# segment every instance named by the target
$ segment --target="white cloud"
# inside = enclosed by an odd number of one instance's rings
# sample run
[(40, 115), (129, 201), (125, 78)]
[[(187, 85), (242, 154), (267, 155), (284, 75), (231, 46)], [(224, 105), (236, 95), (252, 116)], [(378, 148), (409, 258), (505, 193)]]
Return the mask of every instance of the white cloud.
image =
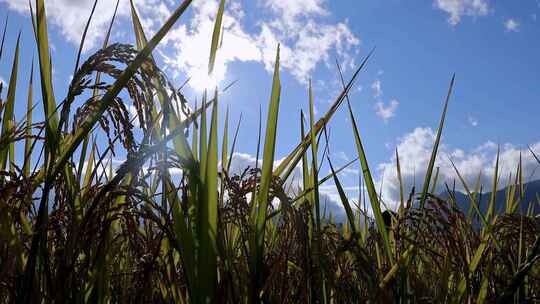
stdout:
[(274, 14), (268, 20), (261, 23), (261, 33), (259, 37), (265, 65), (267, 70), (271, 70), (277, 42), (281, 42), (284, 49), (282, 60), (282, 65), (289, 70), (300, 82), (305, 82), (317, 65), (322, 62), (331, 65), (329, 58), (331, 52), (334, 50), (345, 68), (353, 66), (353, 60), (350, 56), (354, 47), (360, 43), (359, 39), (350, 31), (347, 21), (330, 24), (322, 22), (319, 17), (331, 14), (323, 6), (325, 0), (289, 0), (285, 1), (273, 0), (266, 0), (265, 5), (271, 8)]
[(507, 32), (515, 32), (519, 31), (520, 23), (518, 22), (514, 19), (510, 18), (505, 21), (504, 25)]
[(469, 115), (468, 117), (468, 121), (470, 125), (474, 127), (478, 126), (479, 122), (478, 121), (475, 117)]
[[(79, 45), (82, 35), (95, 0), (49, 0), (45, 2), (46, 4), (47, 20), (51, 29), (56, 29), (69, 42), (76, 46)], [(113, 15), (116, 4), (116, 0), (108, 0), (106, 1), (98, 1), (95, 12), (92, 18), (87, 34), (84, 47), (85, 51), (101, 45)], [(168, 7), (162, 0), (136, 0), (135, 4), (140, 14), (141, 21), (148, 34), (153, 32), (159, 26), (164, 23), (171, 13)], [(29, 15), (28, 0), (0, 0), (0, 3), (6, 3), (9, 8), (25, 16)], [(127, 19), (130, 15), (130, 8), (128, 0), (120, 0), (117, 15), (117, 19)], [(112, 29), (118, 31), (118, 23), (115, 28)], [(51, 48), (54, 44), (51, 40)], [(129, 25), (131, 29), (131, 21)]]
[[(139, 17), (148, 39), (165, 23), (172, 13), (172, 11), (169, 6), (165, 4), (163, 0), (138, 0), (134, 1)], [(124, 9), (128, 9), (127, 2)], [(122, 1), (127, 1), (125, 0), (119, 0)], [(122, 6), (122, 3), (119, 4)]]
[[(445, 190), (444, 185), (446, 181), (450, 186), (455, 179), (457, 189), (463, 191), (461, 184), (448, 158), (452, 159), (460, 173), (471, 187), (475, 184), (477, 177), (481, 174), (481, 182), (485, 191), (490, 191), (492, 186), (492, 180), (496, 157), (497, 145), (489, 141), (469, 151), (450, 147), (441, 143), (435, 165), (440, 167), (440, 172), (438, 186), (436, 193), (441, 193)], [(402, 177), (404, 182), (405, 192), (409, 193), (415, 182), (417, 191), (422, 185), (428, 163), (431, 156), (432, 148), (436, 133), (430, 128), (417, 128), (398, 140), (397, 148), (399, 153)], [(519, 161), (520, 153), (522, 153), (523, 176), (528, 181), (540, 178), (538, 170), (538, 164), (526, 147), (522, 149), (512, 144), (502, 144), (500, 155), (500, 177), (499, 188), (505, 187), (509, 173), (515, 173)], [(385, 173), (382, 195), (386, 203), (395, 206), (399, 198), (399, 183), (396, 170), (396, 160), (393, 156), (389, 161), (379, 165), (378, 170)], [(535, 152), (540, 151), (540, 141), (530, 146)]]
[(386, 122), (391, 118), (395, 116), (395, 113), (399, 104), (399, 102), (395, 99), (393, 99), (388, 106), (385, 106), (383, 102), (379, 101), (375, 105), (376, 114)]
[[(299, 81), (305, 82), (318, 64), (323, 62), (330, 66), (330, 55), (333, 50), (337, 51), (337, 55), (345, 68), (353, 66), (353, 60), (349, 54), (354, 46), (359, 45), (359, 40), (350, 30), (347, 23), (341, 23), (330, 25), (321, 24), (313, 20), (308, 20), (292, 31), (296, 34), (287, 33), (287, 29), (284, 29), (279, 26), (271, 28), (271, 24), (267, 24), (271, 34), (279, 41), (283, 41), (288, 51), (283, 53), (283, 66), (289, 70)], [(267, 54), (264, 58), (268, 58), (269, 54), (275, 54), (275, 46), (269, 45), (263, 43), (263, 54)], [(268, 68), (270, 62), (266, 60), (264, 65)]]
[[(77, 1), (63, 0), (50, 0), (46, 2), (46, 11), (49, 24), (53, 26), (54, 29), (58, 29), (64, 38), (71, 43), (78, 46), (88, 18), (90, 14), (94, 1), (92, 0), (81, 0)], [(88, 31), (85, 46), (86, 51), (87, 50), (97, 45), (103, 39), (113, 14), (116, 3), (116, 1), (98, 1), (92, 21)], [(28, 0), (0, 0), (0, 2), (5, 2), (9, 8), (14, 10), (23, 15), (29, 16)], [(119, 15), (127, 15), (128, 10), (119, 10)], [(126, 6), (127, 3), (121, 3), (119, 7)]]
[(378, 79), (377, 79), (372, 83), (371, 88), (373, 92), (373, 96), (376, 98), (381, 96), (383, 93), (381, 86), (381, 81)]
[(354, 168), (348, 167), (342, 170), (343, 174), (350, 175), (354, 175), (358, 176), (360, 174), (361, 170), (358, 168)]
[(227, 67), (230, 63), (237, 61), (243, 62), (250, 61), (263, 63), (266, 70), (273, 71), (277, 45), (281, 43), (281, 66), (292, 74), (300, 82), (305, 83), (316, 66), (322, 62), (329, 63), (330, 54), (333, 50), (346, 65), (350, 65), (352, 61), (348, 54), (354, 46), (358, 45), (359, 41), (349, 29), (347, 23), (325, 24), (314, 20), (315, 16), (324, 16), (330, 14), (323, 8), (321, 0), (267, 1), (262, 4), (269, 9), (270, 14), (257, 24), (258, 32), (249, 32), (245, 30), (244, 13), (239, 1), (231, 1), (226, 8), (223, 21), (224, 29), (223, 43), (219, 50), (212, 80), (206, 75), (211, 36), (218, 2), (214, 0), (193, 4), (194, 16), (189, 25), (182, 25), (171, 32), (166, 40), (173, 46), (172, 55), (166, 57), (166, 63), (173, 66), (177, 72), (183, 72), (193, 77), (189, 84), (197, 90), (217, 84), (225, 78)]
[[(245, 153), (235, 152), (232, 156), (231, 163), (230, 172), (234, 174), (241, 174), (245, 169), (249, 167), (254, 168), (255, 166), (256, 161), (256, 157), (250, 154)], [(261, 168), (262, 164), (262, 162), (259, 158), (259, 166), (257, 167)]]
[(265, 5), (273, 10), (278, 14), (282, 14), (284, 19), (292, 23), (300, 16), (321, 15), (327, 15), (328, 11), (323, 8), (323, 4), (324, 0), (266, 0)]
[(218, 51), (213, 76), (208, 77), (208, 59), (210, 47), (214, 24), (214, 20), (218, 5), (217, 1), (193, 2), (193, 9), (194, 15), (188, 25), (183, 24), (171, 31), (165, 40), (172, 48), (171, 56), (165, 55), (165, 63), (175, 69), (175, 73), (184, 72), (191, 77), (190, 86), (197, 90), (201, 91), (205, 88), (212, 89), (224, 79), (227, 71), (227, 65), (234, 61), (262, 61), (261, 55), (254, 38), (244, 31), (241, 24), (244, 13), (236, 2), (231, 2), (223, 17), (223, 43)]
[[(347, 23), (326, 24), (313, 18), (331, 14), (323, 8), (323, 0), (315, 0), (273, 1), (269, 0), (264, 2), (264, 6), (270, 8), (269, 14), (258, 24), (259, 32), (250, 33), (246, 31), (243, 18), (244, 14), (241, 4), (236, 1), (231, 2), (225, 12), (224, 23), (225, 32), (222, 45), (217, 57), (215, 82), (219, 82), (225, 76), (228, 64), (234, 61), (249, 61), (262, 62), (268, 71), (273, 71), (277, 45), (281, 43), (281, 66), (292, 74), (299, 81), (305, 83), (317, 65), (322, 62), (329, 63), (330, 54), (334, 50), (345, 66), (352, 64), (352, 60), (349, 56), (351, 49), (359, 44), (359, 40), (349, 29)], [(189, 27), (185, 26), (180, 28), (179, 35), (170, 39), (175, 41), (176, 51), (173, 61), (177, 63), (177, 68), (188, 73), (200, 74), (206, 68), (208, 61), (205, 56), (200, 56), (201, 50), (209, 50), (211, 32), (214, 20), (214, 15), (217, 10), (217, 1), (213, 0), (194, 6), (195, 16)], [(196, 57), (200, 58), (195, 64), (191, 59)]]
[(227, 66), (233, 62), (245, 62), (249, 61), (263, 63), (266, 71), (273, 71), (277, 45), (281, 43), (281, 66), (292, 74), (298, 81), (305, 83), (316, 66), (322, 62), (329, 63), (330, 53), (335, 51), (346, 67), (354, 61), (348, 55), (352, 48), (359, 44), (359, 40), (349, 29), (347, 23), (325, 24), (314, 20), (315, 16), (324, 16), (330, 14), (322, 6), (323, 0), (266, 1), (262, 4), (269, 9), (270, 14), (257, 24), (258, 32), (247, 32), (244, 20), (244, 13), (240, 2), (232, 1), (227, 5), (224, 15), (223, 24), (224, 28), (223, 43), (218, 51), (214, 73), (210, 79), (207, 74), (208, 57), (214, 21), (218, 3), (216, 0), (193, 3), (194, 16), (188, 25), (182, 25), (171, 32), (166, 39), (173, 49), (172, 54), (164, 56), (166, 64), (173, 67), (178, 76), (181, 71), (192, 77), (189, 85), (197, 90), (218, 85), (227, 75)]
[(489, 7), (488, 0), (435, 0), (434, 3), (435, 7), (439, 9), (444, 11), (449, 14), (448, 21), (451, 25), (457, 25), (461, 20), (462, 16), (470, 16), (474, 17), (487, 15), (489, 12)]
[(333, 155), (338, 159), (342, 161), (348, 161), (350, 160), (346, 153), (343, 151), (338, 151), (340, 152), (335, 152)]
[[(360, 41), (350, 30), (347, 21), (334, 23), (325, 21), (330, 12), (324, 7), (326, 0), (289, 0), (285, 1), (267, 0), (259, 2), (260, 8), (265, 8), (267, 13), (253, 26), (254, 30), (247, 32), (241, 0), (232, 0), (227, 2), (223, 22), (224, 31), (222, 39), (223, 43), (219, 49), (214, 72), (210, 78), (207, 73), (208, 59), (215, 16), (218, 8), (218, 0), (193, 1), (191, 19), (185, 19), (168, 34), (158, 49), (173, 76), (191, 77), (190, 86), (199, 91), (206, 87), (212, 89), (224, 79), (229, 63), (251, 61), (263, 63), (267, 71), (272, 71), (277, 45), (281, 43), (281, 66), (292, 74), (300, 82), (305, 83), (315, 68), (321, 63), (329, 65), (334, 52), (345, 68), (351, 67), (355, 61), (350, 56)], [(89, 16), (94, 0), (48, 0), (46, 5), (49, 21), (53, 29), (57, 29), (65, 39), (74, 45), (78, 45), (88, 16)], [(158, 0), (139, 0), (135, 2), (147, 36), (151, 36), (165, 21), (176, 4), (172, 1)], [(112, 16), (116, 2), (111, 1), (99, 1), (87, 37), (85, 48), (87, 50), (100, 44)], [(28, 0), (0, 0), (10, 8), (24, 15), (28, 15)], [(118, 19), (129, 20), (130, 12), (127, 0), (120, 0)], [(131, 22), (127, 22), (127, 27), (131, 29)], [(113, 31), (121, 30), (118, 25)]]

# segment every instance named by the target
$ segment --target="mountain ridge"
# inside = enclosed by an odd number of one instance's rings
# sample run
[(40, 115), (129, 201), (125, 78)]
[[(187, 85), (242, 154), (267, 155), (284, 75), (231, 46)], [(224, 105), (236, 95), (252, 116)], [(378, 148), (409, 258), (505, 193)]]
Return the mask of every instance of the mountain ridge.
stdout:
[[(524, 191), (523, 192), (523, 199), (520, 200), (519, 188), (515, 190), (514, 197), (515, 202), (519, 202), (520, 206), (517, 207), (516, 212), (522, 213), (526, 213), (529, 207), (529, 204), (532, 204), (533, 211), (540, 212), (540, 204), (538, 198), (540, 195), (540, 180), (537, 180), (529, 182), (523, 184)], [(506, 208), (506, 204), (507, 196), (511, 194), (509, 193), (511, 185), (498, 190), (496, 193), (495, 205), (494, 210), (496, 214), (503, 213)], [(458, 206), (464, 213), (468, 213), (471, 206), (469, 198), (467, 194), (456, 190), (453, 194)], [(484, 214), (487, 210), (492, 192), (480, 192), (479, 208)], [(448, 191), (445, 191), (439, 194), (439, 197), (447, 199), (450, 197)]]

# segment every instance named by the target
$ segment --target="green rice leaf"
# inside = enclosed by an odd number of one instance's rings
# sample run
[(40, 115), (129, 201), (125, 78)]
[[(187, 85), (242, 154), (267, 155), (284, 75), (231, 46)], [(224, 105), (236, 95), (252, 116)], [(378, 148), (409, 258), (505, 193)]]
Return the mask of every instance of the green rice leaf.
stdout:
[(273, 177), (272, 171), (273, 167), (276, 140), (278, 116), (279, 110), (281, 88), (280, 77), (280, 48), (278, 44), (274, 70), (272, 89), (268, 111), (262, 168), (260, 186), (260, 190), (257, 195), (257, 213), (255, 225), (255, 240), (253, 257), (254, 261), (252, 270), (255, 274), (255, 291), (258, 297), (258, 288), (262, 287), (262, 260), (264, 249), (264, 242), (266, 222), (266, 214), (269, 201), (269, 193), (270, 187)]
[(383, 242), (386, 254), (392, 264), (394, 259), (387, 230), (382, 216), (382, 212), (379, 200), (371, 174), (366, 156), (359, 132), (356, 123), (350, 103), (347, 103), (352, 126), (353, 133), (357, 149), (358, 157), (359, 157), (367, 190), (371, 205), (375, 218), (377, 228), (383, 239)]
[(34, 62), (32, 59), (31, 69), (28, 87), (27, 104), (26, 121), (25, 136), (26, 136), (25, 140), (24, 157), (23, 172), (26, 177), (30, 176), (31, 155), (32, 151), (32, 137), (31, 139), (32, 131), (32, 123), (33, 101), (33, 88)]
[(228, 150), (228, 130), (229, 112), (229, 108), (227, 107), (225, 118), (223, 133), (222, 148), (221, 153), (222, 151), (221, 159), (221, 163), (222, 171), (225, 171), (228, 167), (228, 154), (227, 156)]
[(221, 0), (219, 6), (214, 26), (214, 30), (213, 30), (211, 46), (210, 53), (208, 68), (208, 75), (212, 75), (215, 63), (217, 50), (219, 46), (219, 44), (222, 28), (222, 21), (223, 17), (225, 0)]
[(397, 177), (399, 182), (400, 198), (399, 215), (402, 216), (403, 214), (405, 205), (404, 204), (404, 186), (401, 171), (400, 160), (399, 155), (397, 147), (395, 151), (396, 159), (396, 165)]
[(420, 199), (420, 206), (424, 207), (425, 202), (429, 188), (433, 170), (435, 163), (444, 124), (449, 100), (452, 93), (453, 88), (455, 79), (455, 75), (453, 75), (451, 80), (445, 102), (438, 129), (430, 159), (426, 173), (422, 191)]
[[(217, 128), (218, 128), (217, 119), (218, 114), (217, 101), (213, 105), (210, 127), (210, 134), (207, 153), (203, 195), (204, 199), (201, 204), (199, 214), (200, 218), (199, 243), (200, 247), (198, 261), (198, 282), (201, 293), (204, 293), (204, 303), (214, 303), (216, 295), (217, 281), (217, 228), (218, 196), (218, 187), (217, 183), (218, 175), (218, 151)], [(217, 100), (217, 88), (215, 94), (215, 100)]]
[(50, 151), (55, 151), (59, 149), (60, 139), (57, 133), (59, 122), (56, 103), (52, 83), (52, 58), (50, 57), (48, 35), (47, 20), (44, 0), (36, 0), (36, 19), (35, 28), (39, 61), (42, 98), (43, 106), (45, 111), (46, 125), (47, 146)]
[[(7, 138), (11, 136), (14, 131), (15, 126), (14, 119), (14, 109), (16, 92), (17, 86), (18, 68), (19, 60), (20, 38), (21, 34), (19, 33), (16, 44), (14, 57), (11, 72), (6, 102), (3, 112), (2, 123), (1, 138)], [(0, 146), (0, 171), (5, 171), (8, 159), (8, 152), (14, 147), (14, 143), (11, 139), (7, 141), (8, 145)], [(1, 178), (4, 179), (3, 175)]]
[(352, 230), (355, 235), (357, 233), (354, 218), (354, 214), (348, 199), (344, 190), (335, 171), (331, 162), (330, 158), (328, 156), (328, 161), (336, 187), (342, 203), (344, 207), (350, 227)]

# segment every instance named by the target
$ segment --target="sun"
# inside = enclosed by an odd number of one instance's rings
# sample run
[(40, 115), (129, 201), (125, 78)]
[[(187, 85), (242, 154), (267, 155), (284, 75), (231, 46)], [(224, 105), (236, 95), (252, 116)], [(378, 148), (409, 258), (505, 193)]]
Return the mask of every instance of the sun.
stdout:
[(224, 79), (225, 71), (221, 69), (215, 69), (213, 73), (209, 76), (207, 68), (199, 68), (195, 69), (192, 69), (190, 73), (191, 77), (189, 81), (189, 86), (198, 92), (202, 92), (205, 90), (209, 91), (213, 91)]

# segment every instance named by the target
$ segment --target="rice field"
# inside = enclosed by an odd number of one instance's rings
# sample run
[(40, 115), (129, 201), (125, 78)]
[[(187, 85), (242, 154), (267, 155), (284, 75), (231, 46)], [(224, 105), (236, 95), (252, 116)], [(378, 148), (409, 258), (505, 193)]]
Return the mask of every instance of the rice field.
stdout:
[[(499, 166), (497, 162), (488, 208), (480, 208), (479, 185), (468, 185), (456, 168), (456, 173), (466, 193), (471, 212), (459, 209), (453, 189), (447, 186), (448, 198), (433, 193), (439, 180), (435, 162), (454, 85), (453, 76), (442, 104), (440, 120), (427, 173), (419, 187), (406, 194), (401, 186), (399, 209), (387, 211), (375, 186), (348, 93), (369, 63), (371, 53), (365, 57), (349, 80), (341, 77), (342, 89), (327, 112), (315, 117), (311, 84), (309, 88), (309, 113), (301, 114), (297, 146), (277, 165), (275, 159), (281, 90), (279, 46), (276, 56), (271, 89), (267, 94), (266, 117), (261, 118), (257, 154), (262, 164), (237, 173), (230, 170), (241, 123), (229, 122), (228, 112), (219, 114), (220, 95), (226, 88), (204, 92), (200, 105), (194, 105), (157, 65), (151, 53), (189, 8), (191, 0), (183, 0), (153, 37), (146, 37), (132, 0), (131, 7), (135, 45), (110, 42), (113, 19), (99, 51), (83, 57), (84, 33), (81, 40), (76, 67), (66, 97), (54, 94), (45, 0), (31, 1), (36, 58), (27, 87), (17, 86), (18, 75), (28, 71), (19, 66), (20, 46), (1, 43), (0, 60), (14, 59), (7, 87), (0, 87), (0, 303), (535, 303), (540, 302), (540, 220), (535, 213), (537, 201), (530, 202), (527, 212), (518, 212), (524, 196), (521, 164), (515, 166), (515, 181), (508, 185), (504, 211), (498, 213), (494, 207), (499, 183)], [(337, 174), (351, 164), (335, 168), (326, 148), (329, 141), (326, 127), (338, 109), (348, 112), (366, 197), (353, 201), (346, 195)], [(336, 222), (324, 212), (318, 186), (329, 180), (335, 183), (346, 215), (346, 222)], [(211, 74), (219, 49), (225, 0), (221, 1), (216, 16), (207, 71)], [(128, 157), (113, 170), (112, 157), (120, 148)], [(14, 115), (15, 104), (27, 104), (25, 117)], [(303, 174), (291, 189), (291, 173), (298, 167)], [(320, 164), (327, 163), (331, 169), (329, 176), (319, 173)], [(396, 169), (401, 181), (399, 154), (396, 150)], [(128, 107), (134, 106), (138, 115), (130, 119)], [(108, 144), (104, 148), (96, 143), (98, 136)], [(224, 121), (224, 129), (218, 131), (218, 121)], [(181, 171), (179, 179), (170, 174)], [(2, 30), (6, 36), (7, 20)]]

